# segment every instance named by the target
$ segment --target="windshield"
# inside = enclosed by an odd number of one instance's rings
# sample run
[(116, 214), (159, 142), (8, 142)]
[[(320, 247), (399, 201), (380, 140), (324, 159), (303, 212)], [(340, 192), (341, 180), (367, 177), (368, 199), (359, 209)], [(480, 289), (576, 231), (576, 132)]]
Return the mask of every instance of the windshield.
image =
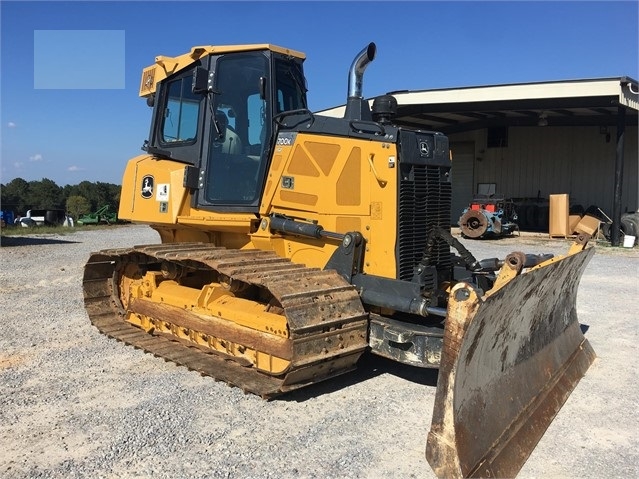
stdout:
[(296, 59), (287, 60), (277, 59), (276, 64), (276, 79), (277, 109), (276, 113), (280, 113), (284, 111), (288, 111), (307, 108), (306, 99), (306, 83), (304, 78), (300, 61)]

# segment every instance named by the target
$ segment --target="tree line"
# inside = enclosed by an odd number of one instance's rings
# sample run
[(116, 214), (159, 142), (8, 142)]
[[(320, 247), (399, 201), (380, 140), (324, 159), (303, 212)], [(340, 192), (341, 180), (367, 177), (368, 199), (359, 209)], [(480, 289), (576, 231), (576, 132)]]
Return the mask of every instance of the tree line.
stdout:
[(37, 181), (27, 181), (21, 178), (16, 178), (5, 184), (0, 185), (0, 205), (2, 210), (13, 211), (15, 215), (24, 216), (29, 209), (56, 209), (63, 210), (69, 215), (76, 219), (81, 215), (93, 212), (107, 204), (112, 211), (117, 211), (120, 197), (121, 186), (110, 183), (83, 181), (76, 185), (59, 186), (53, 181), (47, 178)]

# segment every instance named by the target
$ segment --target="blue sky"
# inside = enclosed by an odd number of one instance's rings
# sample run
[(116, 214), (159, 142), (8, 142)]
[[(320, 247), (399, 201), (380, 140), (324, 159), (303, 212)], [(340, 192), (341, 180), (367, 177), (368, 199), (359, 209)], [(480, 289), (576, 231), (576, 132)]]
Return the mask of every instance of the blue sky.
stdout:
[(1, 159), (0, 181), (4, 184), (17, 177), (32, 180), (51, 179), (61, 186), (87, 180), (120, 184), (126, 160), (141, 153), (140, 148), (149, 131), (150, 110), (137, 94), (142, 68), (153, 63), (155, 55), (180, 55), (196, 45), (271, 43), (305, 52), (310, 108), (316, 111), (345, 103), (348, 69), (355, 55), (372, 40), (377, 44), (377, 58), (366, 70), (363, 95), (370, 97), (392, 91), (630, 75), (639, 80), (638, 1), (498, 2), (471, 1), (273, 2), (224, 1), (40, 2), (0, 1), (0, 149)]

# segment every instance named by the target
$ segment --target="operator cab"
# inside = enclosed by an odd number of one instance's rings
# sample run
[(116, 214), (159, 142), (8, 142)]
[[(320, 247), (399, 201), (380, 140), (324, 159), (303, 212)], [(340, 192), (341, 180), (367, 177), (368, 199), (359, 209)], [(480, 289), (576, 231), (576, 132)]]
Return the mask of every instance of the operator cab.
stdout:
[(307, 108), (306, 87), (302, 65), (303, 59), (268, 49), (241, 51), (207, 55), (158, 83), (150, 138), (146, 148), (150, 153), (190, 164), (185, 181), (194, 191), (194, 207), (216, 211), (257, 212), (271, 155), (272, 141), (273, 117), (280, 112)]

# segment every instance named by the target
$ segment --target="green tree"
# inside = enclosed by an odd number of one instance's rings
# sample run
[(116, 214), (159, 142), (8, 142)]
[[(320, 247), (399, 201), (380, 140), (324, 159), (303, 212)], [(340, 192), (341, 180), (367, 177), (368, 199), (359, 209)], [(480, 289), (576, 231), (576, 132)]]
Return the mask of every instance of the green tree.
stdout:
[(82, 196), (76, 195), (71, 195), (67, 200), (66, 205), (66, 209), (69, 214), (76, 220), (80, 217), (78, 216), (88, 213), (90, 210), (90, 204), (88, 200)]
[(95, 211), (103, 206), (108, 204), (114, 212), (118, 210), (121, 186), (109, 183), (83, 181), (76, 185), (67, 185), (60, 187), (51, 180), (45, 178), (40, 181), (27, 181), (21, 178), (15, 178), (5, 185), (0, 185), (1, 198), (0, 203), (3, 209), (12, 210), (16, 213), (24, 215), (28, 209), (63, 209), (67, 204), (68, 199), (73, 196), (82, 196), (89, 204), (88, 211)]
[(85, 180), (81, 182), (77, 185), (73, 194), (82, 196), (88, 200), (90, 204), (91, 211), (95, 211), (101, 206), (96, 187), (94, 183)]
[(62, 189), (54, 181), (44, 178), (40, 181), (33, 181), (29, 182), (29, 193), (28, 200), (32, 209), (53, 209), (64, 208), (64, 203), (62, 197)]
[(109, 204), (113, 207), (116, 212), (119, 206), (121, 190), (121, 186), (113, 184), (108, 184)]
[(2, 185), (0, 192), (1, 194), (0, 203), (3, 209), (12, 210), (18, 214), (24, 214), (30, 206), (28, 202), (29, 188), (29, 183), (25, 180), (19, 177), (12, 180), (5, 185)]
[(108, 183), (96, 182), (94, 187), (95, 191), (96, 199), (97, 201), (96, 208), (100, 208), (107, 204), (111, 207), (113, 207)]

